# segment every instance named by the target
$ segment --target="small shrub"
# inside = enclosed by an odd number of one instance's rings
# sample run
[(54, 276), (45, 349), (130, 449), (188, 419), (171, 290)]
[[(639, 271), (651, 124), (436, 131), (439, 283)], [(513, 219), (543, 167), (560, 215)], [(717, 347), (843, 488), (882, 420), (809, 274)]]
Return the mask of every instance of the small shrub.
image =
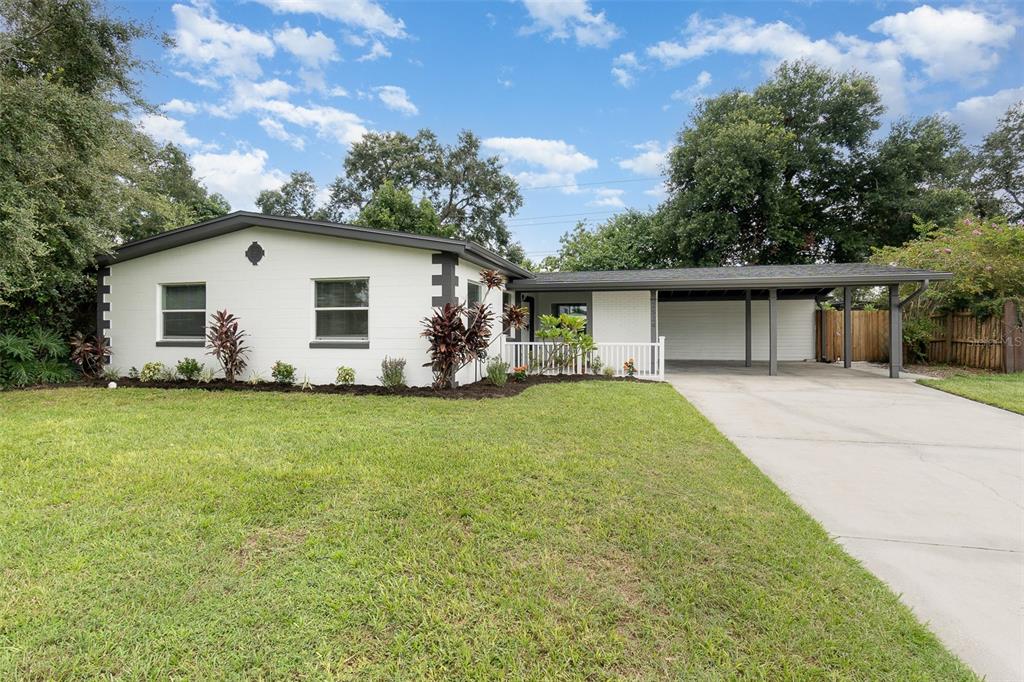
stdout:
[(111, 381), (115, 381), (120, 378), (120, 371), (118, 368), (108, 367), (103, 371), (102, 377), (104, 380)]
[(146, 383), (161, 380), (168, 374), (168, 369), (162, 362), (150, 362), (143, 365), (142, 369), (138, 374), (139, 381)]
[(623, 372), (629, 377), (634, 377), (636, 374), (636, 368), (634, 358), (629, 358), (623, 365)]
[(294, 384), (296, 377), (296, 370), (294, 366), (288, 363), (281, 361), (276, 361), (272, 367), (271, 374), (276, 383), (284, 385), (290, 385)]
[(70, 340), (71, 353), (70, 358), (74, 364), (80, 368), (83, 374), (88, 377), (97, 378), (103, 374), (103, 368), (111, 354), (111, 350), (106, 338), (101, 336), (87, 337), (78, 331)]
[(216, 371), (214, 368), (203, 366), (202, 370), (198, 379), (199, 383), (210, 383), (215, 379), (216, 375)]
[(908, 316), (903, 322), (903, 342), (906, 347), (909, 362), (926, 362), (931, 340), (936, 332), (935, 325), (929, 318), (922, 315)]
[(495, 357), (487, 366), (486, 369), (488, 378), (493, 385), (500, 387), (505, 385), (508, 379), (509, 364)]
[(601, 374), (604, 366), (603, 362), (600, 357), (595, 355), (591, 358), (590, 365), (592, 373), (596, 375)]
[(528, 375), (529, 370), (529, 366), (525, 364), (512, 368), (512, 377), (515, 382), (524, 382)]
[(67, 363), (68, 347), (57, 333), (37, 329), (24, 336), (7, 333), (0, 334), (0, 388), (10, 386), (21, 386), (39, 383), (60, 383), (74, 379), (74, 372)]
[(614, 377), (615, 372), (613, 367), (607, 366), (603, 368), (602, 372), (604, 376), (609, 378)]
[(197, 381), (203, 371), (203, 367), (198, 361), (193, 358), (185, 358), (178, 362), (175, 369), (178, 376), (187, 381)]
[(245, 370), (247, 363), (248, 348), (243, 341), (247, 334), (239, 328), (239, 318), (222, 309), (211, 316), (207, 337), (210, 348), (208, 354), (213, 355), (219, 363), (227, 381), (232, 382)]
[(401, 358), (391, 358), (386, 355), (381, 364), (382, 375), (378, 378), (383, 386), (393, 389), (406, 386), (405, 369), (407, 363), (405, 359)]
[(131, 379), (139, 379), (140, 375), (139, 371), (136, 367), (132, 366), (128, 372), (128, 377)]
[(300, 387), (302, 391), (311, 391), (313, 387), (308, 378), (308, 375), (304, 375), (304, 377)]
[(247, 381), (249, 384), (255, 386), (264, 383), (265, 381), (262, 375), (258, 372), (254, 371), (251, 375)]
[(346, 366), (340, 366), (337, 368), (336, 379), (336, 384), (341, 385), (351, 385), (355, 383), (355, 370)]

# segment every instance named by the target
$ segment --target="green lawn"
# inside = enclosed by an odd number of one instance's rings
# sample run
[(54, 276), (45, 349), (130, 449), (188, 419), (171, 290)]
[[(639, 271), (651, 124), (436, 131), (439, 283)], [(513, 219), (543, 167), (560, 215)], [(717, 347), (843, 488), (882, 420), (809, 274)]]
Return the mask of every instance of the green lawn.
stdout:
[(514, 398), (477, 401), (186, 391), (69, 389), (0, 393), (0, 679), (223, 677), (548, 678), (969, 679), (973, 677), (884, 587), (853, 560), (670, 387), (663, 384), (593, 382), (535, 387)]
[(943, 379), (920, 379), (918, 383), (1011, 411), (1024, 414), (1024, 373), (1006, 374), (971, 375), (955, 376)]

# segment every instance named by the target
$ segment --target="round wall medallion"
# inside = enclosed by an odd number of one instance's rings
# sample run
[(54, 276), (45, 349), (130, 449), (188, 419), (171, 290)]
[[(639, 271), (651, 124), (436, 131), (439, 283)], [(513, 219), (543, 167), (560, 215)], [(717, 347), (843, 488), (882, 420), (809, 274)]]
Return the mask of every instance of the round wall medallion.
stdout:
[(264, 249), (254, 240), (245, 252), (245, 255), (250, 262), (255, 266), (261, 261), (265, 254)]

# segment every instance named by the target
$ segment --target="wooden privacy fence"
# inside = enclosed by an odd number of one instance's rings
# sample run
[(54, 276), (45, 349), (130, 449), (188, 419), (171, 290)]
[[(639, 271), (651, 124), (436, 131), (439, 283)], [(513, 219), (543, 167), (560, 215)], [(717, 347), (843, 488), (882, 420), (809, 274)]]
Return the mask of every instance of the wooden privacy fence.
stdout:
[(931, 316), (936, 332), (929, 344), (928, 361), (1008, 372), (1024, 371), (1024, 339), (1016, 305), (1012, 302), (1006, 302), (1003, 315), (980, 319), (967, 310)]
[[(942, 363), (1007, 372), (1024, 372), (1024, 331), (1021, 324), (1020, 312), (1014, 302), (1006, 302), (1003, 314), (980, 319), (968, 310), (930, 316), (936, 331), (929, 344), (927, 361), (934, 363)], [(888, 310), (869, 311), (853, 310), (853, 361), (888, 362)], [(841, 360), (843, 348), (843, 310), (819, 310), (817, 318), (817, 345), (819, 358), (826, 363)], [(904, 348), (904, 360), (909, 357)]]
[[(888, 310), (853, 310), (852, 314), (853, 342), (852, 361), (888, 362)], [(835, 362), (842, 358), (843, 348), (843, 328), (844, 322), (842, 310), (819, 310), (817, 320), (817, 341), (819, 358), (825, 362)]]

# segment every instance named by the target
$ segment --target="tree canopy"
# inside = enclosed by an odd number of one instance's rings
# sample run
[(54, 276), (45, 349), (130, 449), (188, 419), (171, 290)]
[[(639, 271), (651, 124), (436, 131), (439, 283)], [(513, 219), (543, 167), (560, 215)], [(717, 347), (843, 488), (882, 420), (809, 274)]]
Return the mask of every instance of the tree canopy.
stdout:
[(94, 281), (89, 271), (99, 253), (108, 251), (117, 243), (201, 219), (228, 208), (222, 198), (209, 196), (193, 176), (181, 149), (157, 146), (132, 126), (129, 116), (134, 107), (144, 106), (133, 76), (140, 64), (132, 49), (134, 40), (151, 34), (143, 25), (108, 17), (95, 0), (67, 0), (60, 2), (35, 2), (31, 0), (0, 0), (0, 244), (0, 327), (12, 331), (42, 324), (65, 334), (76, 327), (91, 329)]
[(668, 199), (653, 212), (617, 215), (591, 231), (580, 225), (562, 237), (559, 256), (546, 259), (545, 267), (567, 269), (604, 269), (715, 265), (860, 261), (868, 256), (873, 248), (898, 245), (916, 237), (915, 223), (932, 221), (945, 225), (968, 210), (990, 215), (1002, 205), (1009, 211), (1022, 208), (1013, 199), (1024, 195), (1024, 152), (1021, 108), (1011, 109), (976, 157), (963, 142), (960, 128), (939, 115), (893, 122), (884, 136), (880, 135), (884, 110), (874, 79), (855, 71), (840, 73), (804, 62), (783, 63), (770, 78), (751, 92), (731, 91), (699, 102), (670, 153), (667, 166)]
[(292, 216), (315, 220), (327, 220), (327, 210), (317, 206), (317, 185), (312, 175), (305, 171), (293, 171), (289, 179), (279, 188), (272, 190), (264, 190), (260, 192), (255, 202), (261, 213), (269, 215)]
[(498, 156), (482, 157), (480, 141), (471, 131), (462, 131), (454, 145), (443, 145), (432, 131), (425, 129), (411, 137), (401, 132), (369, 133), (352, 146), (344, 162), (344, 173), (332, 183), (327, 210), (336, 221), (360, 211), (373, 199), (374, 193), (388, 181), (398, 188), (404, 188), (427, 199), (434, 208), (441, 225), (452, 228), (456, 236), (475, 241), (504, 254), (513, 244), (505, 219), (517, 213), (523, 202), (516, 180), (505, 173)]
[(952, 272), (953, 280), (934, 283), (924, 297), (938, 308), (946, 310), (969, 308), (980, 314), (1000, 313), (1004, 301), (1011, 298), (1024, 303), (1024, 226), (1008, 222), (1004, 217), (988, 219), (969, 216), (943, 224), (920, 222), (916, 226), (918, 237), (900, 246), (892, 246), (875, 249), (871, 262)]
[(386, 180), (382, 186), (378, 188), (369, 202), (361, 208), (355, 224), (378, 229), (393, 230), (425, 235), (434, 235), (450, 237), (455, 236), (455, 226), (443, 226), (430, 201), (424, 197), (417, 203), (408, 190), (395, 186), (391, 180)]

